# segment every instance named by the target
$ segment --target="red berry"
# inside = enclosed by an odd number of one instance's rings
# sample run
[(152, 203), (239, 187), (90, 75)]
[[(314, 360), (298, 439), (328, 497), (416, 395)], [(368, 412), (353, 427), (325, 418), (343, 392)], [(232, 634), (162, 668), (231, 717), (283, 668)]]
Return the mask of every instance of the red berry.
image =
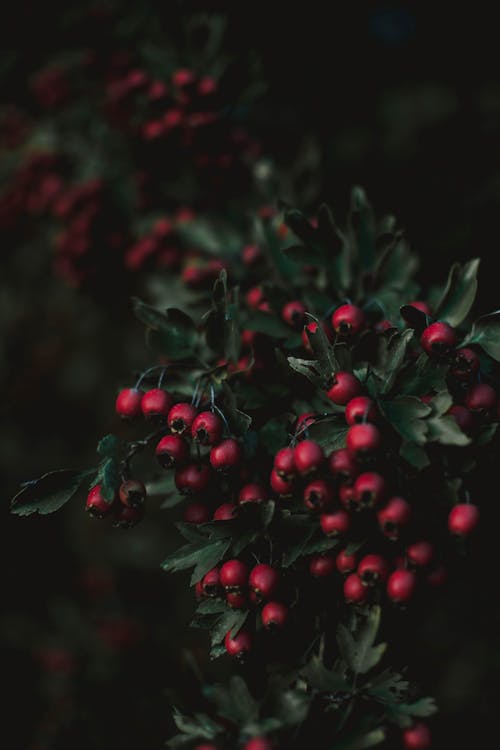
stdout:
[(127, 418), (130, 419), (138, 417), (142, 414), (141, 405), (143, 395), (141, 390), (134, 388), (120, 390), (115, 403), (116, 413), (123, 418)]
[(183, 518), (184, 522), (189, 523), (200, 524), (208, 522), (210, 518), (210, 513), (207, 506), (201, 503), (191, 503), (184, 509)]
[(203, 594), (209, 597), (213, 597), (217, 596), (219, 589), (220, 582), (219, 581), (219, 571), (217, 568), (213, 568), (203, 577), (202, 582), (202, 586)]
[(249, 588), (260, 598), (269, 598), (275, 591), (279, 582), (279, 574), (277, 570), (271, 566), (266, 564), (259, 564), (252, 569), (249, 578)]
[(261, 485), (254, 483), (242, 486), (238, 496), (238, 502), (242, 505), (246, 503), (260, 503), (267, 500), (268, 494), (264, 488)]
[(354, 486), (350, 485), (342, 485), (339, 490), (339, 498), (341, 503), (346, 510), (350, 511), (358, 509), (358, 506), (355, 494)]
[(195, 596), (198, 601), (203, 599), (204, 595), (202, 583), (202, 581), (198, 581), (195, 585)]
[(351, 426), (347, 432), (346, 443), (347, 449), (351, 455), (356, 458), (361, 458), (367, 454), (375, 453), (380, 448), (381, 442), (381, 436), (379, 431), (373, 424), (366, 423)]
[(420, 341), (422, 347), (429, 356), (443, 357), (449, 353), (456, 343), (456, 334), (453, 328), (445, 322), (434, 322), (423, 331)]
[(403, 743), (405, 750), (427, 750), (431, 747), (432, 741), (431, 733), (427, 725), (422, 722), (418, 722), (411, 727), (403, 730), (402, 735)]
[(303, 497), (305, 505), (311, 510), (321, 511), (330, 505), (333, 500), (333, 491), (330, 485), (324, 480), (318, 479), (308, 484), (305, 489)]
[(359, 507), (371, 508), (380, 503), (386, 494), (386, 482), (382, 476), (374, 472), (366, 472), (358, 476), (354, 484), (354, 493), (355, 499)]
[(355, 461), (351, 454), (345, 449), (340, 449), (333, 452), (332, 453), (329, 460), (329, 466), (330, 472), (334, 477), (338, 478), (343, 482), (351, 482), (356, 476), (358, 472)]
[(249, 740), (244, 746), (243, 750), (273, 750), (274, 746), (272, 742), (268, 738), (264, 737), (256, 737)]
[(101, 485), (95, 485), (90, 491), (87, 497), (86, 504), (86, 511), (92, 516), (98, 518), (102, 518), (110, 512), (112, 504), (105, 499), (101, 492)]
[(240, 592), (237, 591), (233, 592), (226, 592), (226, 602), (231, 608), (236, 609), (242, 609), (246, 608), (248, 604), (246, 596)]
[(320, 520), (321, 530), (328, 536), (336, 536), (347, 533), (351, 524), (351, 520), (349, 514), (343, 510), (338, 510), (331, 513), (321, 515)]
[(306, 432), (308, 427), (315, 423), (316, 416), (314, 412), (307, 412), (298, 416), (295, 428), (295, 435), (298, 435), (299, 433)]
[(184, 467), (176, 469), (175, 474), (175, 483), (178, 490), (184, 494), (192, 494), (201, 492), (206, 489), (210, 481), (211, 475), (210, 468), (206, 465), (201, 465), (190, 463)]
[(425, 541), (421, 541), (409, 545), (406, 550), (406, 554), (409, 564), (418, 568), (425, 568), (430, 564), (434, 557), (434, 546), (429, 542)]
[(121, 505), (114, 510), (114, 525), (123, 528), (129, 528), (136, 525), (137, 523), (141, 521), (144, 516), (144, 507), (142, 506), (131, 507), (129, 506)]
[(463, 406), (459, 405), (452, 405), (446, 414), (453, 416), (457, 424), (462, 431), (466, 433), (471, 431), (474, 426), (474, 419), (473, 415), (470, 410)]
[(328, 398), (334, 403), (338, 405), (345, 405), (359, 394), (361, 388), (361, 384), (357, 378), (351, 373), (344, 371), (339, 371), (334, 376), (333, 384), (330, 388), (327, 393)]
[(281, 628), (286, 624), (288, 617), (288, 607), (281, 603), (272, 601), (268, 603), (263, 607), (261, 615), (264, 627), (269, 628)]
[(290, 479), (294, 477), (296, 473), (296, 470), (294, 458), (294, 449), (290, 447), (286, 447), (279, 450), (276, 454), (274, 460), (274, 468), (277, 474), (284, 479)]
[(407, 304), (412, 307), (413, 307), (429, 316), (431, 315), (431, 311), (429, 306), (426, 302), (422, 301), (414, 301)]
[(142, 396), (141, 403), (142, 414), (146, 417), (163, 416), (167, 416), (172, 405), (172, 398), (170, 394), (160, 388), (156, 388), (148, 391)]
[(231, 656), (241, 658), (251, 650), (252, 646), (252, 638), (249, 632), (243, 630), (233, 637), (231, 635), (231, 630), (226, 634), (224, 642), (227, 653)]
[(453, 507), (448, 517), (448, 528), (451, 533), (458, 536), (467, 536), (477, 527), (479, 520), (479, 511), (477, 506), (469, 504), (458, 504)]
[(238, 590), (247, 585), (248, 579), (248, 568), (244, 563), (236, 559), (228, 561), (222, 565), (219, 572), (221, 585), (227, 590)]
[(288, 303), (283, 307), (281, 315), (284, 321), (291, 327), (297, 330), (301, 330), (304, 326), (306, 309), (304, 305), (299, 301), (293, 301)]
[(242, 249), (241, 254), (242, 260), (245, 265), (250, 266), (254, 266), (262, 257), (262, 253), (258, 245), (247, 245)]
[(122, 483), (119, 489), (119, 498), (123, 504), (129, 507), (137, 507), (143, 504), (146, 497), (146, 490), (144, 485), (140, 480), (130, 479)]
[(368, 589), (363, 584), (362, 579), (355, 573), (351, 573), (344, 581), (343, 589), (345, 598), (348, 603), (360, 604), (365, 602), (368, 597)]
[(327, 555), (316, 555), (311, 558), (309, 566), (309, 571), (312, 576), (318, 578), (326, 577), (332, 574), (335, 569), (335, 558), (331, 555), (325, 554)]
[(242, 453), (239, 443), (233, 438), (224, 440), (212, 448), (210, 454), (210, 463), (215, 470), (226, 471), (238, 465), (241, 461)]
[(376, 323), (375, 328), (376, 333), (384, 333), (389, 330), (394, 328), (395, 327), (393, 323), (388, 319), (384, 319)]
[(348, 554), (346, 550), (342, 550), (337, 554), (336, 561), (336, 566), (338, 571), (343, 574), (347, 574), (352, 572), (356, 570), (357, 566), (357, 556), (354, 554)]
[(223, 426), (221, 418), (217, 415), (210, 411), (206, 411), (197, 415), (194, 420), (191, 427), (191, 433), (193, 438), (203, 445), (215, 445), (220, 442), (222, 434)]
[(187, 69), (179, 69), (172, 74), (172, 83), (176, 86), (180, 88), (188, 86), (195, 82), (195, 74), (191, 70)]
[(273, 491), (277, 494), (282, 497), (290, 497), (293, 492), (293, 483), (287, 481), (283, 479), (278, 475), (274, 469), (272, 469), (270, 477), (270, 484)]
[(215, 511), (213, 515), (213, 521), (225, 521), (234, 519), (238, 513), (238, 506), (232, 503), (224, 503), (218, 507)]
[(248, 306), (252, 309), (258, 309), (261, 304), (265, 301), (264, 294), (262, 288), (257, 286), (250, 289), (247, 293), (245, 298)]
[(167, 435), (162, 438), (156, 446), (155, 453), (158, 461), (162, 467), (169, 468), (183, 463), (187, 460), (189, 453), (187, 444), (179, 435)]
[(361, 331), (365, 325), (365, 316), (362, 309), (352, 304), (344, 304), (337, 308), (333, 314), (331, 321), (333, 329), (339, 334), (343, 336), (355, 335)]
[(383, 533), (390, 539), (395, 540), (399, 538), (401, 528), (409, 522), (411, 514), (411, 507), (407, 501), (399, 497), (393, 497), (388, 502), (386, 506), (378, 512), (377, 517), (379, 525)]
[(197, 414), (197, 411), (195, 407), (188, 403), (181, 402), (176, 404), (170, 409), (167, 420), (168, 426), (173, 433), (182, 434), (190, 430), (193, 422)]
[(413, 596), (416, 585), (416, 577), (414, 573), (408, 570), (402, 569), (397, 569), (390, 576), (387, 583), (387, 593), (389, 598), (394, 602), (401, 603), (409, 601)]
[(297, 471), (302, 475), (306, 475), (315, 471), (320, 467), (324, 459), (324, 454), (322, 449), (316, 442), (309, 440), (305, 440), (295, 445), (293, 458)]
[(480, 359), (477, 353), (473, 349), (466, 347), (456, 349), (455, 356), (455, 360), (451, 372), (455, 378), (466, 381), (471, 379), (478, 373), (480, 366)]
[(364, 585), (373, 585), (381, 581), (385, 581), (389, 573), (389, 567), (387, 562), (382, 556), (375, 554), (368, 554), (360, 562), (358, 566), (357, 572)]
[(486, 415), (493, 409), (497, 401), (497, 396), (496, 392), (492, 387), (485, 383), (480, 383), (471, 388), (466, 395), (465, 400), (465, 406), (471, 411)]
[(358, 396), (353, 398), (347, 403), (345, 413), (345, 418), (348, 425), (351, 426), (358, 423), (367, 422), (374, 422), (377, 417), (377, 410), (375, 404), (371, 398), (364, 396)]

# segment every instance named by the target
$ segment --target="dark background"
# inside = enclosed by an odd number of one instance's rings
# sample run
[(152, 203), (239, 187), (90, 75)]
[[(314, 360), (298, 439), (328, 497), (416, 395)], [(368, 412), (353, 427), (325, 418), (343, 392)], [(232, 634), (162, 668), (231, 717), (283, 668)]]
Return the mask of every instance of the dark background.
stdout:
[[(2, 330), (4, 397), (2, 405), (1, 465), (4, 481), (1, 531), (3, 610), (0, 633), (8, 703), (2, 735), (16, 738), (12, 746), (35, 748), (97, 747), (158, 748), (170, 730), (166, 693), (179, 679), (179, 651), (198, 640), (185, 627), (190, 605), (179, 584), (156, 572), (167, 542), (158, 517), (118, 540), (110, 530), (92, 527), (79, 508), (68, 508), (52, 518), (17, 519), (8, 515), (8, 500), (18, 483), (57, 466), (92, 463), (96, 436), (113, 428), (112, 406), (116, 384), (141, 361), (141, 333), (125, 302), (96, 301), (50, 277), (49, 265), (42, 256), (35, 267), (17, 269), (9, 257), (2, 283), (6, 320), (14, 297), (23, 307)], [(330, 201), (338, 220), (345, 216), (350, 185), (363, 184), (378, 212), (394, 211), (422, 259), (421, 278), (426, 282), (443, 281), (451, 262), (481, 255), (479, 311), (498, 308), (497, 277), (498, 217), (500, 213), (500, 76), (494, 19), (475, 10), (423, 8), (391, 4), (351, 4), (348, 9), (308, 4), (294, 9), (283, 4), (202, 4), (227, 15), (226, 51), (235, 58), (250, 54), (261, 60), (261, 77), (267, 88), (245, 115), (279, 167), (286, 167), (306, 142), (312, 141), (320, 158), (313, 177), (315, 198)], [(411, 670), (429, 692), (436, 695), (442, 710), (434, 722), (437, 746), (468, 747), (495, 727), (499, 672), (497, 581), (495, 554), (496, 488), (493, 469), (477, 489), (487, 519), (459, 581), (449, 588), (437, 608), (407, 623)], [(2, 51), (17, 53), (17, 63), (3, 80), (1, 102), (15, 101), (25, 78), (48, 54), (73, 42), (61, 35), (56, 4), (17, 2), (2, 21)], [(68, 648), (83, 666), (84, 678), (75, 680), (63, 672), (48, 677), (32, 654), (48, 645)], [(132, 646), (109, 648), (104, 659), (94, 638), (95, 615), (125, 619)], [(82, 575), (97, 566), (101, 576), (113, 577), (104, 595), (89, 594), (81, 584)], [(162, 3), (150, 3), (151, 13), (168, 26)], [(196, 3), (176, 5), (175, 19)]]

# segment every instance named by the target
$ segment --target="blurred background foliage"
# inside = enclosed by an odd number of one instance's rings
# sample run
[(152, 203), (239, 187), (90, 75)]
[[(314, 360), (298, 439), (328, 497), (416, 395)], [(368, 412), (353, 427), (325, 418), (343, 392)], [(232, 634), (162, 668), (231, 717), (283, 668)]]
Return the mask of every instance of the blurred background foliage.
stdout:
[[(21, 0), (4, 12), (0, 62), (0, 336), (2, 523), (3, 614), (0, 620), (0, 638), (8, 688), (5, 734), (27, 748), (158, 747), (171, 730), (167, 697), (176, 689), (190, 690), (194, 676), (185, 654), (192, 649), (203, 669), (218, 677), (225, 667), (206, 665), (201, 637), (186, 628), (193, 602), (185, 585), (158, 572), (171, 533), (163, 515), (154, 510), (136, 530), (125, 534), (90, 522), (77, 503), (52, 518), (10, 518), (7, 501), (20, 482), (61, 466), (85, 466), (92, 461), (97, 437), (117, 428), (112, 407), (116, 388), (148, 363), (141, 326), (131, 318), (130, 294), (174, 305), (193, 288), (210, 284), (221, 256), (235, 256), (251, 241), (252, 213), (268, 211), (278, 197), (312, 211), (320, 200), (328, 200), (339, 220), (345, 215), (350, 185), (363, 183), (378, 212), (396, 212), (422, 259), (421, 279), (427, 283), (443, 280), (451, 261), (482, 256), (480, 283), (481, 312), (498, 307), (496, 250), (500, 187), (500, 85), (493, 20), (475, 11), (376, 2), (339, 8), (172, 2), (70, 3), (62, 15), (55, 4)], [(401, 655), (415, 642), (410, 669), (437, 698), (442, 711), (436, 721), (436, 747), (446, 742), (463, 749), (494, 727), (499, 664), (494, 524), (486, 524), (458, 582), (448, 588), (440, 607), (408, 619)], [(479, 491), (492, 495), (494, 466)], [(208, 236), (214, 215), (218, 221), (213, 244)], [(191, 71), (194, 78), (174, 78), (179, 71)]]

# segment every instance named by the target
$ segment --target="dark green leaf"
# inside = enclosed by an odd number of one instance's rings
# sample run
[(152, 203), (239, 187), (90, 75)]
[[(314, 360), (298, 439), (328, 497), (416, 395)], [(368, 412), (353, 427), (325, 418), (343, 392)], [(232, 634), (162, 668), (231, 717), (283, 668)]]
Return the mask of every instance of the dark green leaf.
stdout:
[(247, 329), (268, 335), (275, 338), (287, 338), (290, 334), (290, 329), (285, 323), (272, 313), (268, 313), (260, 311), (254, 311), (248, 320), (245, 325)]
[(419, 336), (428, 325), (428, 316), (422, 311), (411, 305), (403, 305), (400, 309), (400, 314), (403, 319), (411, 328), (415, 330)]
[(345, 447), (345, 443), (348, 427), (337, 418), (332, 417), (319, 420), (309, 427), (309, 435), (311, 439), (317, 442), (322, 447), (326, 454)]
[(462, 345), (477, 344), (490, 356), (495, 360), (500, 361), (500, 310), (481, 317), (474, 322), (471, 330), (462, 343)]
[(474, 259), (462, 265), (455, 263), (450, 270), (446, 287), (442, 297), (437, 307), (435, 315), (436, 319), (442, 320), (447, 322), (453, 326), (458, 326), (467, 316), (471, 308), (475, 298), (477, 290), (477, 274), (479, 263), (479, 259)]
[(260, 432), (259, 436), (261, 444), (265, 447), (272, 456), (281, 448), (287, 445), (289, 440), (289, 428), (291, 420), (291, 415), (285, 414), (274, 418), (265, 423)]
[(288, 362), (291, 368), (308, 378), (313, 384), (320, 388), (324, 388), (325, 386), (324, 378), (320, 374), (320, 367), (318, 362), (314, 360), (303, 359), (294, 357), (288, 357)]
[(385, 337), (379, 337), (377, 364), (373, 369), (374, 373), (381, 379), (380, 394), (387, 394), (391, 389), (400, 370), (404, 363), (407, 348), (413, 337), (413, 330), (409, 329), (400, 333), (395, 331), (391, 336)]
[(357, 729), (350, 733), (332, 746), (332, 750), (363, 750), (378, 745), (386, 739), (386, 733), (383, 727), (378, 727), (374, 729)]
[(223, 403), (223, 412), (233, 434), (239, 437), (245, 436), (250, 427), (253, 419), (247, 414), (239, 410), (237, 407), (236, 395), (228, 383), (224, 382), (222, 385)]
[(216, 566), (224, 557), (230, 546), (230, 540), (222, 539), (208, 545), (199, 552), (195, 568), (191, 577), (191, 585), (195, 584), (203, 578), (205, 574)]
[(414, 396), (399, 396), (391, 400), (380, 400), (378, 403), (380, 410), (396, 431), (407, 441), (416, 443), (420, 445), (424, 444), (426, 440), (427, 430), (427, 423), (425, 419), (431, 412), (431, 407), (427, 405)]
[(414, 718), (422, 718), (430, 716), (436, 713), (437, 709), (434, 699), (430, 697), (424, 697), (412, 703), (394, 703), (386, 705), (386, 712), (389, 719), (403, 727), (410, 727), (414, 722)]
[(311, 265), (313, 266), (321, 262), (321, 255), (310, 246), (297, 245), (293, 245), (283, 249), (282, 251), (288, 259), (299, 265)]
[(364, 191), (361, 187), (357, 186), (353, 188), (351, 195), (351, 204), (350, 223), (355, 240), (357, 249), (357, 254), (361, 265), (364, 270), (371, 270), (375, 260), (375, 230), (373, 213)]
[(108, 434), (102, 438), (99, 442), (97, 447), (97, 451), (101, 456), (106, 457), (112, 458), (117, 456), (119, 449), (119, 440), (116, 436), (112, 434)]
[(338, 626), (337, 639), (342, 658), (354, 674), (365, 674), (378, 664), (386, 649), (385, 643), (374, 646), (380, 623), (380, 609), (378, 605), (369, 609), (367, 615), (363, 616), (353, 633), (345, 626), (341, 624)]
[(14, 497), (11, 502), (11, 513), (22, 516), (29, 515), (36, 512), (42, 515), (46, 515), (58, 510), (72, 498), (86, 479), (95, 474), (95, 470), (79, 471), (66, 469), (47, 473), (36, 480), (28, 482)]
[(318, 655), (314, 655), (307, 664), (301, 671), (301, 675), (306, 679), (310, 687), (320, 692), (341, 692), (348, 693), (352, 691), (352, 686), (346, 682), (345, 677), (337, 671), (327, 668), (321, 659)]
[(248, 615), (248, 611), (246, 610), (232, 609), (228, 607), (224, 613), (218, 617), (211, 631), (210, 637), (212, 646), (214, 646), (222, 642), (228, 632), (231, 632), (233, 638), (236, 636), (242, 627)]
[(339, 365), (334, 352), (334, 348), (329, 341), (327, 336), (320, 322), (312, 315), (308, 315), (307, 318), (313, 320), (317, 325), (315, 332), (306, 329), (309, 342), (318, 363), (320, 371), (326, 383), (332, 378), (339, 369)]
[(400, 449), (400, 456), (413, 466), (420, 471), (430, 465), (430, 461), (424, 448), (412, 442), (403, 442)]

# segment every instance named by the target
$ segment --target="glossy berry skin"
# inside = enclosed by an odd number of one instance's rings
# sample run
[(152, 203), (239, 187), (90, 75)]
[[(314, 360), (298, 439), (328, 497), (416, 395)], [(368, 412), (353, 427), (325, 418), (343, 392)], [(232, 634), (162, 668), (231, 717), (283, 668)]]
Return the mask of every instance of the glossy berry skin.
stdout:
[(228, 632), (225, 637), (224, 644), (228, 655), (238, 658), (242, 658), (252, 649), (252, 637), (248, 631), (241, 630), (238, 634), (233, 637), (231, 635), (231, 631)]
[(344, 371), (340, 371), (335, 374), (333, 384), (327, 392), (327, 396), (331, 401), (337, 405), (345, 405), (359, 394), (361, 390), (361, 384), (357, 378), (351, 373)]
[(224, 521), (233, 520), (238, 514), (239, 507), (235, 504), (231, 503), (225, 503), (221, 505), (214, 511), (213, 518), (214, 521)]
[(86, 511), (93, 517), (98, 518), (102, 518), (109, 514), (112, 504), (106, 501), (101, 492), (101, 485), (95, 485), (90, 491), (87, 497), (86, 504)]
[(459, 380), (468, 381), (472, 379), (478, 373), (480, 366), (480, 360), (476, 351), (468, 347), (464, 347), (456, 350), (455, 355), (455, 360), (451, 370), (452, 375)]
[(241, 506), (247, 503), (261, 503), (267, 500), (268, 494), (264, 488), (260, 485), (255, 483), (251, 483), (243, 486), (240, 491), (238, 497), (238, 501)]
[(376, 452), (381, 447), (381, 436), (379, 430), (372, 424), (367, 423), (354, 425), (349, 428), (346, 439), (346, 446), (348, 451), (352, 457), (358, 459)]
[(191, 436), (202, 445), (215, 445), (219, 443), (222, 436), (223, 424), (221, 418), (217, 415), (209, 411), (205, 411), (196, 416), (191, 426)]
[(388, 502), (385, 507), (378, 512), (377, 517), (379, 526), (385, 536), (392, 540), (398, 539), (402, 528), (408, 524), (411, 516), (411, 507), (407, 501), (399, 497), (393, 497)]
[(351, 304), (346, 304), (338, 307), (332, 315), (331, 323), (335, 332), (342, 336), (348, 336), (355, 335), (361, 331), (365, 326), (365, 316), (362, 310), (358, 306)]
[(333, 537), (347, 533), (351, 525), (351, 519), (349, 514), (344, 510), (337, 510), (327, 514), (321, 514), (320, 521), (321, 529), (326, 536)]
[(387, 582), (387, 595), (394, 603), (404, 603), (410, 600), (414, 594), (416, 586), (416, 577), (414, 573), (408, 570), (402, 569), (398, 569), (391, 574)]
[(330, 485), (324, 480), (318, 479), (311, 482), (306, 486), (303, 497), (304, 499), (304, 503), (308, 509), (316, 511), (321, 511), (328, 507), (333, 502), (333, 491)]
[(205, 575), (202, 580), (202, 590), (204, 595), (208, 597), (214, 597), (218, 594), (220, 585), (219, 578), (219, 570), (216, 568), (214, 568)]
[(284, 627), (288, 619), (289, 610), (287, 606), (279, 602), (272, 601), (267, 603), (263, 608), (261, 614), (262, 622), (265, 628), (274, 628), (278, 629)]
[(156, 447), (155, 452), (158, 461), (163, 468), (170, 468), (176, 465), (181, 465), (188, 459), (189, 453), (188, 447), (185, 441), (178, 435), (165, 435), (159, 442)]
[(279, 583), (280, 576), (277, 570), (271, 566), (266, 564), (259, 564), (251, 570), (248, 582), (251, 590), (258, 598), (265, 599), (269, 598), (276, 590)]
[(305, 440), (295, 445), (293, 457), (297, 472), (303, 476), (315, 471), (320, 467), (324, 460), (324, 454), (322, 449), (316, 442), (309, 440)]
[(348, 574), (355, 571), (357, 567), (357, 556), (354, 554), (348, 554), (345, 550), (341, 550), (336, 557), (336, 566), (338, 571), (342, 574)]
[(227, 605), (234, 609), (245, 609), (248, 605), (247, 597), (244, 593), (237, 591), (230, 591), (226, 593), (225, 597)]
[(430, 565), (434, 557), (434, 546), (429, 542), (424, 540), (422, 541), (416, 542), (408, 546), (406, 550), (406, 556), (409, 564), (417, 568), (424, 568)]
[(284, 479), (292, 479), (296, 474), (296, 470), (294, 458), (294, 449), (290, 447), (286, 447), (279, 450), (276, 454), (274, 460), (274, 468), (277, 474)]
[(293, 301), (288, 303), (283, 307), (281, 315), (285, 323), (295, 330), (300, 330), (304, 327), (306, 308), (300, 301)]
[(492, 387), (485, 383), (479, 383), (471, 388), (466, 395), (465, 400), (465, 405), (470, 411), (485, 415), (492, 411), (497, 401), (497, 396), (496, 392)]
[(268, 738), (264, 737), (256, 737), (251, 739), (244, 745), (243, 750), (273, 750), (274, 746), (272, 742)]
[(345, 599), (348, 603), (359, 604), (364, 603), (368, 597), (368, 589), (363, 583), (360, 577), (356, 573), (352, 573), (344, 580), (343, 589)]
[(167, 416), (172, 405), (172, 398), (169, 393), (159, 388), (155, 388), (144, 393), (141, 400), (141, 409), (143, 414), (146, 418), (150, 418), (158, 416)]
[(129, 479), (122, 483), (119, 489), (119, 497), (121, 502), (126, 506), (135, 508), (143, 504), (146, 497), (146, 490), (144, 485), (141, 481), (134, 479)]
[(116, 413), (121, 417), (127, 419), (133, 419), (139, 417), (142, 413), (141, 404), (143, 395), (142, 391), (135, 388), (124, 389), (119, 392), (115, 404)]
[(334, 572), (336, 566), (335, 563), (335, 558), (331, 555), (316, 555), (311, 558), (309, 566), (309, 571), (312, 576), (316, 578), (321, 578), (329, 576)]
[(144, 516), (144, 506), (129, 507), (131, 506), (120, 505), (119, 507), (115, 508), (113, 520), (114, 525), (121, 528), (131, 528), (141, 521)]
[(423, 331), (420, 341), (422, 347), (429, 356), (433, 356), (440, 358), (447, 355), (456, 343), (456, 334), (453, 328), (446, 323), (442, 322), (434, 322)]
[(185, 509), (183, 515), (183, 521), (187, 523), (201, 524), (210, 521), (210, 512), (206, 505), (202, 503), (190, 503)]
[(360, 562), (358, 566), (357, 572), (364, 585), (374, 585), (379, 582), (384, 581), (387, 579), (389, 572), (389, 567), (386, 561), (382, 556), (375, 554), (368, 554)]
[(192, 424), (197, 414), (196, 408), (190, 404), (183, 402), (181, 402), (174, 405), (170, 410), (167, 419), (168, 426), (172, 432), (181, 435), (190, 432)]
[(365, 472), (358, 476), (354, 483), (354, 494), (357, 505), (361, 508), (371, 508), (381, 503), (386, 494), (387, 490), (385, 479), (379, 474), (374, 472)]
[(417, 301), (419, 300), (408, 303), (410, 305), (409, 306), (413, 307), (418, 310), (429, 316), (431, 315), (431, 311), (429, 305), (424, 301)]
[(460, 405), (452, 405), (446, 414), (453, 416), (457, 424), (462, 431), (466, 433), (470, 432), (474, 427), (475, 422), (474, 417), (471, 411), (465, 407)]
[(372, 399), (366, 396), (356, 396), (347, 403), (345, 411), (345, 418), (348, 425), (351, 426), (355, 424), (366, 422), (374, 422), (377, 418), (377, 410), (375, 404)]
[(221, 566), (219, 573), (220, 583), (226, 590), (233, 591), (237, 591), (246, 586), (248, 581), (248, 568), (241, 560), (234, 559), (228, 561)]
[(215, 470), (222, 471), (226, 471), (237, 466), (241, 462), (242, 454), (241, 448), (238, 442), (232, 438), (224, 440), (212, 448), (210, 454), (210, 463)]
[(274, 469), (272, 469), (270, 477), (270, 484), (273, 491), (281, 497), (290, 497), (293, 492), (293, 483), (287, 481), (283, 479), (278, 475)]
[(332, 476), (338, 479), (342, 482), (351, 483), (358, 474), (358, 469), (355, 461), (352, 455), (345, 449), (338, 449), (340, 450), (333, 451), (329, 460), (329, 469)]
[(183, 467), (176, 469), (175, 476), (175, 483), (178, 490), (184, 494), (194, 494), (199, 493), (206, 489), (210, 481), (211, 475), (210, 468), (206, 465), (199, 465), (194, 463), (190, 463)]
[(427, 750), (431, 747), (432, 741), (431, 733), (427, 725), (422, 722), (417, 722), (411, 727), (403, 730), (402, 735), (403, 747), (407, 750)]
[(479, 520), (479, 511), (476, 505), (469, 504), (457, 504), (452, 509), (448, 517), (448, 528), (451, 533), (457, 536), (465, 537), (472, 533), (478, 524)]

